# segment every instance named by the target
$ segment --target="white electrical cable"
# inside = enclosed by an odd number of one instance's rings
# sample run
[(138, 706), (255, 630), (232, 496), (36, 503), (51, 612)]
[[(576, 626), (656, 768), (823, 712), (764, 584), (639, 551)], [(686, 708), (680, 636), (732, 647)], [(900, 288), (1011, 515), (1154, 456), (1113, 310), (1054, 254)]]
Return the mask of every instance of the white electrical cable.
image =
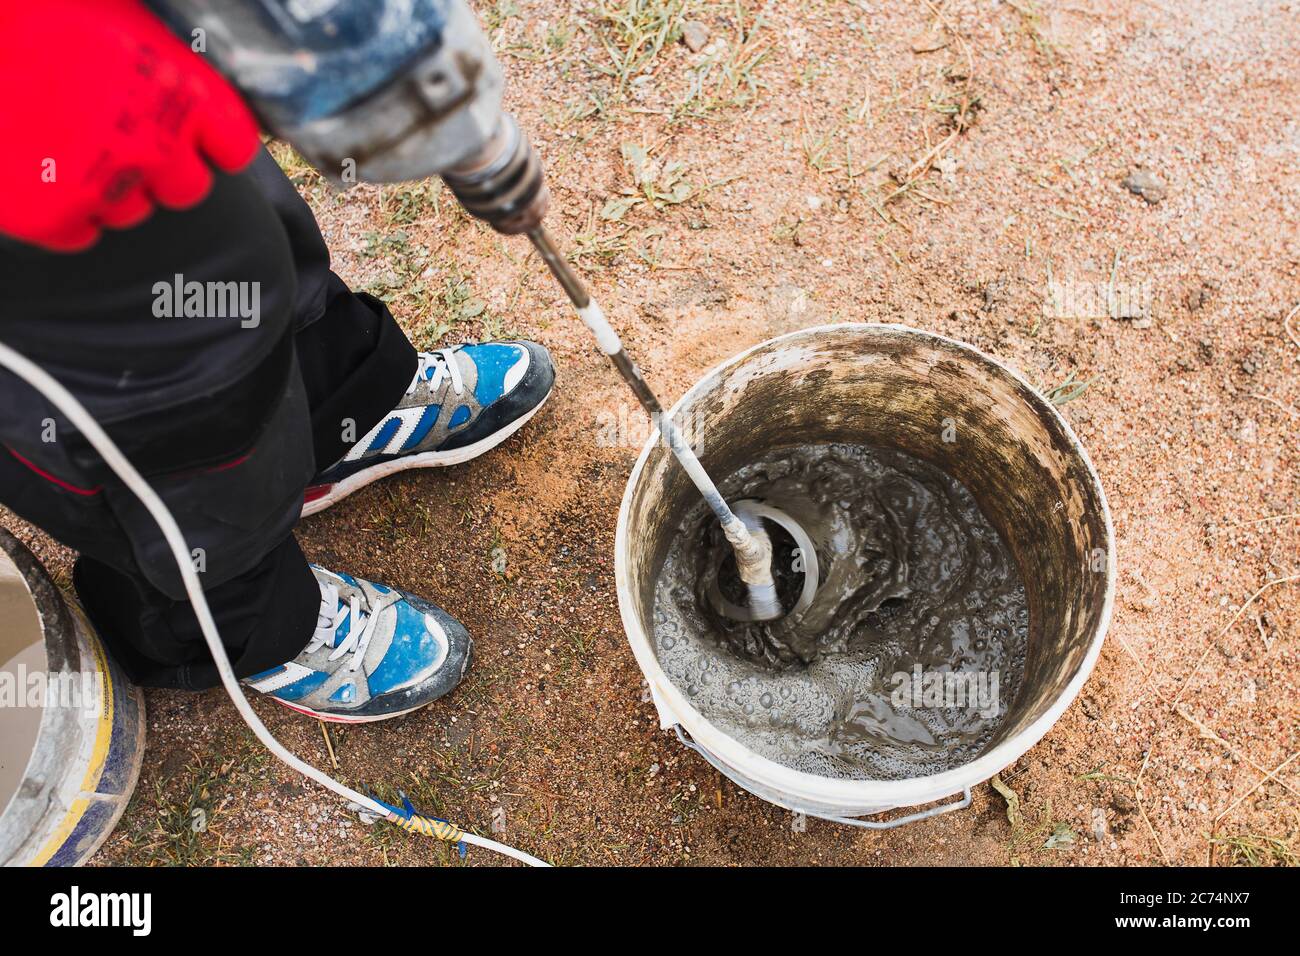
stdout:
[[(158, 525), (173, 554), (185, 588), (225, 689), (243, 720), (267, 749), (288, 766), (353, 803), (381, 817), (388, 817), (391, 811), (387, 806), (345, 785), (297, 757), (280, 743), (265, 726), (250, 705), (233, 671), (190, 557), (191, 552), (172, 514), (155, 492), (81, 403), (46, 371), (0, 341), (0, 364), (24, 380), (55, 405), (86, 438), (108, 466), (145, 507)], [(549, 864), (520, 850), (471, 833), (463, 833), (461, 838), (464, 842), (490, 849), (530, 865), (545, 867)]]

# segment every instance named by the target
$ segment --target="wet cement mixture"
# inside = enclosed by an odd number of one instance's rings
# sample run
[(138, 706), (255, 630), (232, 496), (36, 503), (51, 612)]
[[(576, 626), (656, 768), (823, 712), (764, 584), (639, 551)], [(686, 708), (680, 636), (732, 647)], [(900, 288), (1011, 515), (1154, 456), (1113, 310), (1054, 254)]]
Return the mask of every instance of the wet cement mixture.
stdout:
[[(654, 612), (657, 655), (667, 674), (708, 720), (763, 756), (799, 770), (842, 779), (900, 779), (942, 772), (970, 761), (988, 746), (1016, 693), (1023, 670), (1028, 627), (1026, 594), (1014, 558), (964, 486), (932, 465), (898, 451), (835, 443), (772, 450), (718, 483), (728, 500), (759, 499), (788, 513), (809, 533), (817, 549), (819, 590), (807, 610), (772, 623), (742, 623), (720, 615), (706, 592), (715, 574), (724, 599), (743, 605), (743, 593), (720, 528), (701, 502), (686, 515), (657, 579)], [(802, 558), (787, 532), (767, 521), (775, 542), (774, 570), (784, 607), (792, 608), (804, 581)]]

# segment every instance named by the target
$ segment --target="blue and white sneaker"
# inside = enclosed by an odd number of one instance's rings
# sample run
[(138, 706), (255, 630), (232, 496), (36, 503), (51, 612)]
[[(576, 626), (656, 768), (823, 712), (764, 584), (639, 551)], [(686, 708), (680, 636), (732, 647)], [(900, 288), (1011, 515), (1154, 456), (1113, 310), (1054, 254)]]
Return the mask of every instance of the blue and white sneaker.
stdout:
[(399, 716), (429, 704), (456, 686), (468, 667), (473, 642), (463, 626), (440, 608), (413, 595), (344, 574), (336, 574), (313, 566), (322, 597), (315, 633), (303, 651), (292, 661), (244, 679), (244, 683), (294, 710), (329, 722), (367, 722)]
[(303, 517), (321, 511), (375, 480), (408, 469), (453, 465), (468, 461), (506, 440), (535, 414), (550, 395), (556, 373), (545, 347), (535, 343), (520, 341), (463, 345), (418, 355), (418, 368), (404, 398), (394, 410), (360, 439), (344, 458), (318, 475), (304, 495)]

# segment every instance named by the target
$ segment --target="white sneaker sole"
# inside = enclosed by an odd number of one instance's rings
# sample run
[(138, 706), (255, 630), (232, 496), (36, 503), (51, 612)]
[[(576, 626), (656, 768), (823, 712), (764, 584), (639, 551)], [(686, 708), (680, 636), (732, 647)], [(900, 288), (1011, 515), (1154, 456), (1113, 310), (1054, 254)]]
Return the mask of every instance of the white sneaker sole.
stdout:
[(291, 710), (326, 722), (352, 724), (373, 722), (391, 719), (403, 716), (428, 706), (437, 701), (430, 701), (405, 710), (374, 716), (352, 717), (343, 716), (333, 713), (318, 712), (313, 709), (290, 703), (270, 695), (264, 695)]
[(328, 493), (304, 504), (301, 516), (306, 517), (327, 509), (367, 485), (388, 476), (409, 470), (450, 466), (463, 463), (481, 455), (507, 440), (544, 407), (553, 393), (549, 393), (532, 409), (513, 422), (484, 439), (463, 447), (442, 452), (429, 452), (398, 458), (360, 471), (332, 485)]

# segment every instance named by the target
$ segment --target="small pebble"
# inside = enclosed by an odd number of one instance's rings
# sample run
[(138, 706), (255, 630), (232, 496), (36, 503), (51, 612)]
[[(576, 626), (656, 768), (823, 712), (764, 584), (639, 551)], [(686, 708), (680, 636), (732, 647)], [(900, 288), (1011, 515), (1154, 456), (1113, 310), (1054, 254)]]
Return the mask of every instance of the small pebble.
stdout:
[(682, 39), (684, 43), (691, 52), (699, 52), (707, 43), (709, 36), (709, 28), (700, 21), (691, 20), (684, 24), (682, 30)]
[(1156, 204), (1164, 198), (1167, 192), (1167, 185), (1153, 173), (1144, 169), (1136, 169), (1124, 179), (1123, 184), (1130, 192), (1140, 196), (1149, 204)]
[(1091, 832), (1093, 839), (1099, 843), (1105, 843), (1109, 837), (1109, 833), (1104, 809), (1097, 807), (1093, 807), (1091, 813)]

